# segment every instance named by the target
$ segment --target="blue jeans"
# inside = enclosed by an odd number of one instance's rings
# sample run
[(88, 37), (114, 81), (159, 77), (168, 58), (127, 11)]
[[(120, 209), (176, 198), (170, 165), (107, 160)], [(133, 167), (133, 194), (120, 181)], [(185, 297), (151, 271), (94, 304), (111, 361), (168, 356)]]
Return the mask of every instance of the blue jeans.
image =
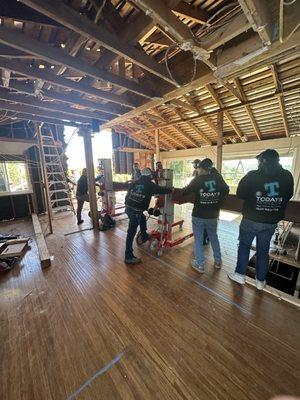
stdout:
[(194, 246), (195, 257), (198, 264), (202, 264), (206, 261), (203, 252), (203, 244), (204, 230), (206, 230), (209, 239), (212, 247), (215, 261), (216, 262), (221, 263), (221, 254), (219, 240), (217, 234), (217, 229), (218, 219), (205, 219), (192, 216), (192, 221), (193, 231), (195, 239)]
[(239, 241), (237, 265), (235, 272), (245, 276), (248, 266), (250, 250), (253, 240), (256, 236), (256, 276), (259, 281), (265, 281), (266, 276), (269, 268), (269, 251), (271, 239), (278, 224), (269, 224), (256, 222), (243, 218), (240, 225), (239, 234)]
[(140, 226), (141, 234), (141, 239), (144, 240), (148, 237), (147, 231), (147, 227), (146, 218), (142, 211), (137, 211), (131, 208), (127, 207), (125, 211), (128, 216), (129, 220), (129, 223), (127, 233), (126, 244), (125, 259), (130, 259), (134, 256), (133, 251), (133, 244), (134, 238), (136, 234), (138, 226)]

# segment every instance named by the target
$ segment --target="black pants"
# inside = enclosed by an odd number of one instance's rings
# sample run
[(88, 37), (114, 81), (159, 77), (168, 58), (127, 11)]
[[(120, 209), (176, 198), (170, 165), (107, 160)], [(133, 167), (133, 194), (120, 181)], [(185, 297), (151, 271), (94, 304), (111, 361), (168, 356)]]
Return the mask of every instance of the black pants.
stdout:
[(82, 213), (83, 206), (85, 201), (89, 202), (89, 195), (87, 194), (83, 194), (85, 195), (78, 196), (76, 197), (77, 201), (77, 220), (79, 223), (82, 219), (81, 213)]
[(129, 223), (127, 233), (126, 244), (125, 259), (130, 259), (134, 256), (133, 251), (133, 244), (134, 238), (136, 234), (138, 226), (140, 226), (142, 240), (145, 240), (147, 237), (147, 227), (146, 218), (142, 211), (137, 211), (131, 208), (127, 207), (125, 211), (128, 216), (129, 220)]

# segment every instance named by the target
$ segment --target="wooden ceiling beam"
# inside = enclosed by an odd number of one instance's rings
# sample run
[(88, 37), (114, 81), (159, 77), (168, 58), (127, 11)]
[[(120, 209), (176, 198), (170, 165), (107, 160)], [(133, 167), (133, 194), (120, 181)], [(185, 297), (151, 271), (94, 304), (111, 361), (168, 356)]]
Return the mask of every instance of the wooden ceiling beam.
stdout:
[[(258, 139), (261, 140), (262, 138), (262, 134), (261, 136), (260, 130), (256, 121), (250, 105), (251, 104), (246, 104), (245, 107), (247, 113), (253, 127), (255, 133)], [(244, 92), (244, 90), (239, 79), (240, 78), (235, 78), (234, 81), (236, 88), (238, 91), (243, 102), (245, 103), (247, 102), (247, 98)]]
[(214, 123), (210, 118), (211, 117), (206, 116), (204, 111), (200, 104), (194, 102), (186, 96), (186, 100), (193, 106), (196, 108), (198, 115), (202, 115), (202, 117), (205, 122), (216, 135), (220, 134), (219, 133), (217, 126)]
[(108, 93), (79, 82), (75, 82), (69, 79), (62, 77), (56, 75), (52, 73), (45, 70), (41, 70), (33, 67), (30, 67), (18, 61), (6, 61), (0, 57), (0, 68), (8, 69), (14, 72), (33, 79), (40, 79), (49, 83), (53, 85), (74, 91), (87, 95), (95, 97), (95, 98), (118, 104), (121, 104), (128, 107), (133, 108), (137, 105), (127, 99), (126, 96), (118, 96), (112, 93)]
[(0, 42), (25, 52), (39, 56), (42, 59), (48, 62), (58, 65), (62, 65), (79, 72), (82, 74), (90, 76), (93, 78), (103, 80), (116, 86), (130, 91), (144, 97), (149, 98), (153, 97), (155, 94), (147, 89), (136, 83), (104, 70), (99, 69), (65, 53), (62, 49), (55, 48), (48, 44), (40, 42), (27, 36), (26, 35), (15, 30), (0, 26)]
[(58, 119), (52, 118), (36, 115), (18, 112), (7, 112), (7, 113), (6, 117), (11, 119), (12, 121), (17, 120), (21, 120), (39, 122), (47, 123), (56, 125), (67, 126), (75, 127), (80, 128), (87, 128), (88, 125), (84, 124), (84, 125), (75, 121), (63, 121)]
[(264, 45), (270, 45), (272, 41), (272, 26), (271, 15), (269, 10), (270, 4), (269, 6), (270, 0), (238, 0), (241, 7), (244, 13), (252, 27), (254, 31), (258, 33)]
[[(176, 147), (182, 147), (180, 148), (186, 149), (187, 147), (186, 145), (179, 142), (174, 138), (175, 137), (163, 129), (161, 128), (159, 128), (160, 132), (166, 136), (167, 137), (174, 143), (175, 143)], [(162, 118), (165, 122), (165, 123), (167, 122), (165, 118), (163, 117), (161, 112), (158, 110), (154, 110), (155, 114)], [(177, 132), (181, 134), (181, 132), (177, 130)]]
[(55, 111), (50, 111), (35, 107), (27, 105), (17, 103), (13, 103), (1, 100), (0, 101), (0, 109), (11, 111), (18, 113), (22, 113), (39, 116), (40, 117), (46, 117), (52, 118), (57, 120), (58, 119), (62, 121), (74, 121), (79, 122), (83, 124), (90, 124), (92, 119), (81, 117), (83, 116), (78, 116), (73, 114)]
[(80, 13), (65, 5), (59, 0), (21, 0), (21, 2), (52, 19), (85, 37), (93, 40), (97, 43), (120, 56), (125, 58), (138, 65), (149, 72), (173, 84), (173, 82), (170, 78), (165, 67), (143, 52), (130, 45), (119, 36), (112, 34), (102, 26), (96, 24)]
[(32, 96), (28, 96), (3, 89), (0, 89), (0, 99), (5, 101), (12, 102), (20, 104), (27, 105), (39, 108), (46, 110), (68, 114), (69, 115), (73, 115), (73, 118), (80, 117), (88, 118), (92, 119), (96, 119), (100, 121), (104, 121), (109, 120), (112, 116), (108, 114), (102, 112), (98, 113), (91, 112), (85, 109), (76, 109), (69, 107), (67, 107), (61, 104), (54, 103), (50, 101), (43, 101)]
[(204, 48), (211, 51), (223, 45), (239, 35), (245, 32), (252, 27), (251, 26), (244, 14), (239, 14), (234, 17), (227, 23), (223, 26), (217, 29), (212, 33), (205, 36), (203, 39), (199, 38), (199, 41)]
[[(283, 96), (279, 95), (277, 95), (277, 97), (283, 122), (284, 127), (286, 136), (288, 137), (290, 136), (288, 123)], [(276, 92), (283, 91), (282, 86), (279, 77), (277, 69), (276, 64), (272, 64), (274, 65), (271, 65), (271, 70)]]
[[(237, 125), (228, 111), (224, 111), (224, 114), (234, 130), (239, 138), (243, 140), (245, 136), (243, 134), (240, 129)], [(223, 103), (220, 99), (216, 91), (211, 84), (207, 84), (209, 85), (206, 85), (206, 88), (210, 94), (213, 99), (219, 107), (221, 110), (224, 106)]]
[[(123, 108), (119, 106), (112, 103), (108, 104), (102, 104), (99, 102), (94, 102), (78, 96), (72, 93), (65, 94), (52, 89), (46, 90), (44, 88), (40, 97), (49, 99), (73, 105), (76, 108), (88, 108), (97, 111), (104, 112), (110, 114), (114, 116), (123, 114), (127, 108)], [(15, 81), (11, 81), (9, 88), (15, 90), (19, 93), (22, 93), (27, 95), (36, 96), (34, 90), (33, 84), (29, 83), (22, 83)]]
[(212, 69), (215, 70), (216, 68), (209, 59), (211, 54), (205, 49), (200, 46), (198, 41), (188, 26), (186, 25), (174, 14), (169, 6), (161, 0), (132, 0), (137, 6), (150, 16), (155, 23), (160, 26), (165, 33), (175, 39), (177, 43), (186, 47), (190, 50)]
[[(216, 115), (221, 111), (223, 112), (245, 107), (246, 105), (255, 104), (264, 101), (269, 100), (275, 98), (273, 97), (279, 95), (283, 95), (282, 91), (278, 92), (261, 96), (255, 99), (248, 100), (245, 102), (224, 107), (221, 109), (216, 110), (201, 114), (188, 118), (185, 119), (185, 123), (187, 121), (195, 121), (200, 119), (203, 115), (207, 116)], [(170, 127), (181, 122), (180, 120), (172, 122), (156, 126), (156, 129), (167, 128), (165, 127)], [(300, 85), (296, 83), (296, 85), (289, 88), (285, 89), (284, 93), (286, 94), (291, 92), (293, 91), (295, 92), (300, 89)]]
[[(166, 142), (161, 136), (163, 135), (159, 135), (159, 142), (161, 142), (165, 147), (163, 148), (169, 150), (173, 148), (171, 144), (170, 146), (170, 143)], [(143, 117), (146, 122), (146, 123), (150, 123), (151, 126), (155, 128), (155, 124), (154, 124), (148, 119), (144, 116)], [(161, 131), (162, 134), (165, 134), (164, 131)]]
[[(196, 126), (193, 122), (186, 120), (186, 119), (181, 112), (177, 109), (175, 109), (175, 112), (177, 115), (181, 120), (181, 122), (183, 122), (187, 124), (195, 133), (201, 137), (203, 141), (210, 145), (212, 145), (212, 142), (206, 136), (202, 131), (201, 129)], [(195, 142), (198, 148), (201, 145), (197, 142)], [(177, 125), (176, 128), (178, 128)]]
[(137, 115), (150, 109), (161, 105), (190, 92), (204, 86), (209, 83), (215, 82), (219, 78), (230, 78), (238, 76), (243, 71), (257, 65), (265, 65), (270, 59), (277, 60), (281, 58), (282, 53), (289, 51), (292, 55), (299, 49), (300, 37), (300, 30), (295, 33), (283, 43), (280, 43), (279, 40), (271, 44), (268, 50), (262, 49), (260, 37), (252, 37), (246, 40), (239, 45), (223, 50), (219, 57), (218, 67), (214, 74), (211, 71), (206, 73), (192, 82), (180, 88), (175, 89), (167, 93), (160, 99), (154, 99), (122, 116), (104, 125), (104, 127), (111, 127), (114, 123), (123, 122), (132, 114)]
[(205, 10), (200, 9), (202, 8), (197, 7), (197, 8), (183, 1), (181, 1), (175, 6), (171, 7), (172, 10), (175, 15), (184, 17), (190, 19), (196, 23), (203, 24), (208, 20), (208, 15)]

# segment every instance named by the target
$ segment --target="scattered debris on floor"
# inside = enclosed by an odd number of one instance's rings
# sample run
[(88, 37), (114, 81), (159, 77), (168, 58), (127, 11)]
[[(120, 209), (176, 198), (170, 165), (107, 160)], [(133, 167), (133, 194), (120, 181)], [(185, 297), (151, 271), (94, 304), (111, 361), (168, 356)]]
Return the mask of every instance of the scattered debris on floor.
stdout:
[(0, 273), (8, 271), (12, 269), (16, 264), (23, 256), (28, 249), (29, 248), (28, 243), (31, 238), (21, 238), (20, 235), (6, 235), (0, 234)]

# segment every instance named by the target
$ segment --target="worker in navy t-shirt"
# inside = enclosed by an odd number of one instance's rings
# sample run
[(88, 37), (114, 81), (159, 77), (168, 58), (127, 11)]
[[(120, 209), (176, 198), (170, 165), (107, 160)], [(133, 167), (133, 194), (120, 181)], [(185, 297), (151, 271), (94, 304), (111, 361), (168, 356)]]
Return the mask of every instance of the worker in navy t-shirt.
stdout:
[(293, 195), (293, 177), (291, 173), (283, 168), (279, 162), (279, 154), (274, 149), (268, 149), (257, 156), (259, 165), (257, 170), (250, 171), (240, 182), (237, 189), (237, 197), (244, 200), (243, 211), (242, 210), (243, 218), (240, 225), (239, 238), (238, 258), (235, 272), (228, 274), (229, 278), (234, 281), (241, 284), (245, 284), (245, 275), (247, 270), (251, 246), (254, 238), (256, 238), (256, 283), (257, 289), (262, 290), (265, 285), (265, 281), (269, 266), (269, 251), (271, 239), (275, 231), (278, 222), (283, 219), (286, 206)]

